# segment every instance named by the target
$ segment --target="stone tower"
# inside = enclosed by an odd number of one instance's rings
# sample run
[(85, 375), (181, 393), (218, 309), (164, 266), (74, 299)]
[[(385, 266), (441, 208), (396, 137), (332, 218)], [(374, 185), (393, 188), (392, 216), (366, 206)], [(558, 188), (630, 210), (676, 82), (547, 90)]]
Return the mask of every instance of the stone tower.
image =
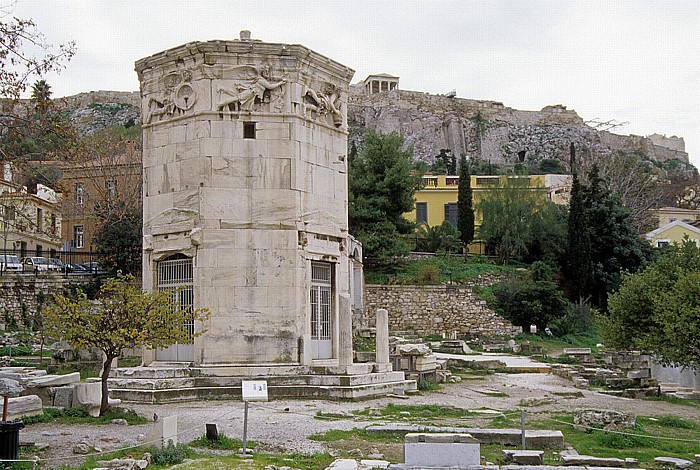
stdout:
[(347, 208), (347, 91), (353, 70), (299, 45), (262, 43), (243, 34), (240, 40), (189, 43), (137, 61), (136, 66), (141, 85), (143, 130), (144, 209), (143, 214), (143, 282), (145, 290), (176, 289), (181, 304), (208, 308), (213, 312), (206, 324), (187, 325), (193, 331), (207, 330), (192, 342), (145, 354), (144, 364), (159, 361), (191, 362), (195, 365), (306, 366), (337, 360), (340, 365), (351, 363), (351, 284), (362, 282), (357, 270), (362, 250), (348, 235)]

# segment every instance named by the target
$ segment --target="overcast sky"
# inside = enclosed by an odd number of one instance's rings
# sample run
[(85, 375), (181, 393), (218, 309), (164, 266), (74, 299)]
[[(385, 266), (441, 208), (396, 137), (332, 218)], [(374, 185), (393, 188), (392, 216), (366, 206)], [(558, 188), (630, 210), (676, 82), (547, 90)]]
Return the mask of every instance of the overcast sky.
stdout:
[(61, 74), (46, 77), (56, 97), (94, 90), (139, 90), (134, 67), (135, 60), (187, 42), (238, 38), (240, 29), (250, 29), (253, 38), (269, 42), (299, 43), (355, 69), (354, 83), (375, 72), (400, 76), (400, 89), (444, 93), (456, 88), (458, 97), (498, 101), (517, 109), (538, 110), (547, 105), (563, 104), (587, 120), (630, 122), (613, 130), (618, 133), (645, 135), (653, 133), (683, 136), (692, 162), (700, 168), (700, 0), (569, 1), (563, 0), (405, 1), (331, 1), (294, 0), (245, 2), (218, 0), (123, 0), (119, 1), (17, 0), (13, 16), (33, 19), (50, 43), (76, 41), (77, 54)]

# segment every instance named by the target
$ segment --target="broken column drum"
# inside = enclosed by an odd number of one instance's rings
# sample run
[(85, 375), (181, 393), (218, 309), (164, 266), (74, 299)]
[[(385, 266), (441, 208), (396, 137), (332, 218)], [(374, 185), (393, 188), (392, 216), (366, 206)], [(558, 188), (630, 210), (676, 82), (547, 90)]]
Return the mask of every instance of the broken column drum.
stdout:
[(361, 259), (361, 247), (349, 238), (347, 215), (347, 92), (353, 70), (299, 45), (271, 44), (249, 39), (190, 43), (137, 61), (136, 66), (141, 85), (143, 132), (143, 286), (148, 291), (180, 288), (176, 296), (181, 304), (209, 308), (213, 315), (203, 324), (186, 324), (190, 331), (207, 331), (191, 342), (145, 353), (144, 361), (179, 361), (202, 364), (300, 365), (342, 357), (339, 347), (341, 316), (351, 315), (349, 302), (340, 302), (340, 296), (350, 296), (350, 275)]

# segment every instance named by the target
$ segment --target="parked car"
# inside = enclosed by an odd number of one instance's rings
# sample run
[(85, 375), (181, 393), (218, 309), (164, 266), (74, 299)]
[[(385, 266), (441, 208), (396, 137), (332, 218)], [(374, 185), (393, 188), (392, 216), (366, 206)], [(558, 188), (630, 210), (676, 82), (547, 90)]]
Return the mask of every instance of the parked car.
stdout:
[(6, 255), (0, 254), (0, 271), (6, 271), (17, 272), (22, 271), (23, 266), (19, 259), (16, 255)]
[(67, 265), (62, 261), (59, 259), (53, 258), (49, 258), (50, 270), (56, 271), (64, 273), (67, 272)]
[(51, 262), (48, 258), (44, 257), (26, 257), (22, 259), (23, 270), (26, 272), (43, 272), (56, 271), (56, 265)]
[(87, 270), (89, 272), (95, 274), (103, 274), (107, 272), (107, 270), (101, 266), (96, 262), (92, 261), (93, 262), (89, 262), (83, 263), (83, 265)]
[(86, 267), (81, 264), (68, 264), (67, 263), (66, 268), (69, 273), (81, 274), (85, 274), (88, 273), (88, 269)]

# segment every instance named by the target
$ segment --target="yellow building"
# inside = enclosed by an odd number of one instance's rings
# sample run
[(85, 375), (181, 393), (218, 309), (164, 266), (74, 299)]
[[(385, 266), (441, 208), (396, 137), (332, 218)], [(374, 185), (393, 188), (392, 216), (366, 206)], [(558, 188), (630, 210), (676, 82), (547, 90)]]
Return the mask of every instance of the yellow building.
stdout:
[[(415, 193), (415, 206), (413, 211), (405, 215), (407, 219), (433, 227), (441, 225), (444, 220), (449, 220), (456, 226), (459, 176), (423, 176), (422, 188)], [(523, 183), (523, 189), (540, 193), (548, 200), (558, 204), (568, 204), (571, 185), (571, 175), (550, 175), (514, 176), (485, 176), (475, 175), (471, 176), (472, 199), (475, 210), (475, 224), (479, 226), (481, 219), (481, 214), (476, 210), (480, 201), (491, 192), (505, 186), (509, 180), (517, 179)]]
[(674, 220), (674, 221), (646, 234), (645, 237), (654, 247), (661, 248), (675, 243), (680, 244), (686, 236), (691, 241), (700, 246), (699, 242), (700, 238), (700, 229), (680, 220)]
[(675, 207), (663, 207), (656, 210), (655, 214), (658, 220), (658, 227), (662, 227), (671, 223), (671, 222), (678, 221), (684, 222), (690, 224), (697, 220), (700, 210), (694, 209), (686, 209)]
[[(459, 176), (438, 176), (428, 175), (423, 177), (421, 189), (415, 192), (415, 205), (413, 211), (405, 214), (406, 219), (433, 227), (441, 225), (446, 219), (454, 225), (457, 226), (457, 209)], [(572, 181), (570, 175), (549, 174), (548, 175), (514, 176), (487, 176), (471, 175), (472, 200), (475, 211), (475, 227), (477, 231), (482, 219), (481, 214), (478, 210), (479, 202), (492, 192), (503, 188), (510, 182), (516, 180), (522, 185), (522, 189), (541, 194), (543, 199), (559, 204), (568, 204)], [(470, 246), (470, 253), (483, 253), (483, 245), (477, 241)]]

